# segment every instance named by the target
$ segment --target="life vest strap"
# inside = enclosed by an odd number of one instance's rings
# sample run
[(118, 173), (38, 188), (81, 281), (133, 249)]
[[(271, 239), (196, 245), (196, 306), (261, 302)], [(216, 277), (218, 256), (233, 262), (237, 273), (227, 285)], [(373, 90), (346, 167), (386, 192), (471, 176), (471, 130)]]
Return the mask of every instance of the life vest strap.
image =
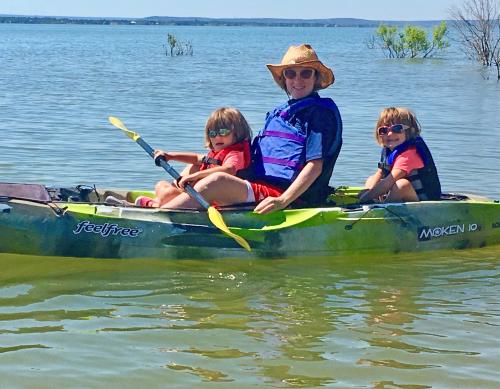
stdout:
[(294, 134), (281, 131), (268, 130), (264, 130), (261, 135), (267, 136), (271, 136), (288, 139), (296, 141), (302, 143), (306, 140), (305, 136), (296, 135)]
[(202, 159), (202, 164), (211, 165), (218, 165), (218, 166), (222, 165), (222, 161), (219, 159), (213, 158), (206, 156), (205, 155)]
[(302, 164), (297, 162), (284, 159), (269, 157), (263, 157), (262, 159), (264, 163), (269, 163), (278, 165), (291, 167), (296, 169), (300, 169), (304, 167), (303, 166)]

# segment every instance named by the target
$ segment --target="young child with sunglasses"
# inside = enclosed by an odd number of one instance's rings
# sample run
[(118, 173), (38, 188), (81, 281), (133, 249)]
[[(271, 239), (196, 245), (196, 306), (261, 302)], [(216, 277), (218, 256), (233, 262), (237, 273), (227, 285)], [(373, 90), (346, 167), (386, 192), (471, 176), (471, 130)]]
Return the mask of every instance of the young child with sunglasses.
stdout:
[(368, 178), (365, 184), (367, 190), (360, 195), (360, 202), (367, 202), (373, 200), (388, 202), (401, 202), (431, 200), (439, 200), (441, 193), (441, 187), (436, 167), (428, 147), (420, 136), (421, 128), (416, 116), (409, 109), (397, 107), (390, 107), (383, 110), (380, 115), (375, 128), (375, 138), (382, 147), (381, 157), (376, 173)]
[(205, 127), (205, 146), (211, 151), (206, 155), (187, 152), (168, 152), (161, 150), (156, 150), (154, 156), (156, 161), (161, 158), (187, 163), (189, 165), (181, 172), (181, 177), (177, 182), (159, 181), (155, 187), (156, 198), (139, 196), (134, 204), (143, 207), (160, 207), (182, 193), (186, 184), (193, 185), (201, 179), (215, 172), (223, 172), (234, 175), (240, 170), (247, 168), (250, 163), (250, 143), (252, 136), (251, 129), (241, 112), (234, 108), (223, 108), (216, 109), (209, 117)]

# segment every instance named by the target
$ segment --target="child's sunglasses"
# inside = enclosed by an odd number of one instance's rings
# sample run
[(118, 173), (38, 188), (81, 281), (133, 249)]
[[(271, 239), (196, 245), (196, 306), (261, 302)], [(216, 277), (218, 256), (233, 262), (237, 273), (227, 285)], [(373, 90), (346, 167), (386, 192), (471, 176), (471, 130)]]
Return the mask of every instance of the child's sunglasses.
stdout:
[(227, 136), (231, 133), (231, 129), (223, 128), (216, 130), (210, 130), (208, 131), (208, 135), (210, 138), (214, 138), (218, 136), (222, 136), (223, 137)]
[[(299, 72), (300, 76), (300, 78), (305, 79), (310, 79), (313, 75), (315, 70), (311, 69), (304, 69)], [(285, 70), (284, 70), (283, 74), (286, 79), (294, 79), (297, 77), (297, 73), (295, 70), (291, 69), (287, 69)]]
[(382, 126), (377, 129), (378, 136), (379, 135), (387, 135), (390, 131), (396, 134), (400, 134), (404, 131), (410, 128), (409, 126), (402, 124), (393, 124), (395, 125), (387, 126)]

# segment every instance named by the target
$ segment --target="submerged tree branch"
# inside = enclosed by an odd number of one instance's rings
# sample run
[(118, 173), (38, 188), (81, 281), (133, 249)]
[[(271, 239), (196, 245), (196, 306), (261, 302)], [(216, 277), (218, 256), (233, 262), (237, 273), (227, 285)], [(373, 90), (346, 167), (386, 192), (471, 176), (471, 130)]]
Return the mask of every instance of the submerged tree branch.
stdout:
[(461, 7), (453, 7), (450, 12), (450, 15), (454, 21), (453, 24), (459, 35), (465, 54), (471, 59), (476, 60), (486, 67), (495, 66), (497, 71), (497, 79), (500, 80), (500, 8), (498, 0), (466, 0)]

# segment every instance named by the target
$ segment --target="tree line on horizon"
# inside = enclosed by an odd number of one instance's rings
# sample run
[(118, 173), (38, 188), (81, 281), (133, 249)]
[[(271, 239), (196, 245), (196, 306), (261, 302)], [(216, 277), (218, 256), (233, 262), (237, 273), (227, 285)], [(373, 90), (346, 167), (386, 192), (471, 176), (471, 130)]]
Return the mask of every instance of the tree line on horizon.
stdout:
[(43, 16), (0, 15), (0, 23), (37, 24), (81, 24), (110, 25), (114, 24), (121, 25), (154, 25), (217, 26), (260, 26), (265, 27), (269, 26), (294, 27), (376, 27), (381, 23), (389, 23), (403, 26), (409, 23), (430, 27), (440, 22), (438, 21), (398, 21), (370, 20), (351, 18), (307, 19), (252, 18), (212, 18), (190, 17), (167, 17), (154, 16), (142, 18), (98, 18)]

